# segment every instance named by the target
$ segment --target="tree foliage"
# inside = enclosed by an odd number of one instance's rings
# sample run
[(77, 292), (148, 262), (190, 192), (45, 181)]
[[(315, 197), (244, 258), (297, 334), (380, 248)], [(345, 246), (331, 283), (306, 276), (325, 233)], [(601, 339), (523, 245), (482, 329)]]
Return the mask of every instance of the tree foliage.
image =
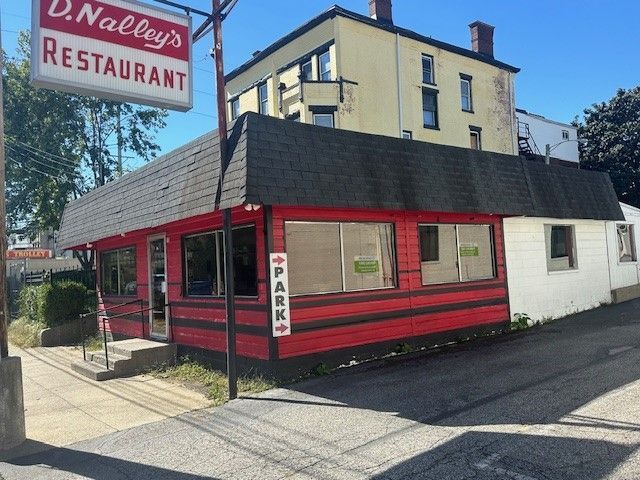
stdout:
[(602, 171), (609, 173), (619, 199), (624, 202), (640, 208), (640, 86), (629, 90), (620, 89), (612, 99), (607, 102), (595, 104), (584, 111), (584, 120), (578, 124), (579, 128), (579, 136), (586, 141), (580, 145), (581, 166), (587, 169)]
[[(28, 31), (19, 34), (16, 56), (11, 58), (3, 52), (5, 59), (3, 72), (5, 112), (5, 136), (7, 143), (7, 216), (10, 231), (24, 231), (32, 234), (47, 227), (58, 229), (64, 207), (68, 201), (104, 184), (123, 173), (119, 168), (118, 150), (125, 161), (133, 158), (149, 161), (160, 151), (154, 136), (165, 126), (166, 110), (107, 101), (95, 98), (74, 95), (33, 87), (30, 82), (30, 39)], [(93, 262), (85, 255), (78, 255), (84, 266)]]

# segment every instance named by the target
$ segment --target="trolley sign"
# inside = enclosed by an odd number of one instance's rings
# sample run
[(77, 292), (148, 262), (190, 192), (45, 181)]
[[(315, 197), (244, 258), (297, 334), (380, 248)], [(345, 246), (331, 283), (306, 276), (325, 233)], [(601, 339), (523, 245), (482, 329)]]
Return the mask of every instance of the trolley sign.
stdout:
[(289, 298), (288, 271), (287, 255), (283, 253), (270, 254), (270, 273), (271, 291), (272, 319), (273, 337), (279, 337), (291, 335), (291, 328)]
[(83, 95), (90, 95), (117, 101), (143, 104), (182, 111), (192, 109), (192, 42), (190, 17), (133, 0), (32, 0), (32, 83), (37, 86)]

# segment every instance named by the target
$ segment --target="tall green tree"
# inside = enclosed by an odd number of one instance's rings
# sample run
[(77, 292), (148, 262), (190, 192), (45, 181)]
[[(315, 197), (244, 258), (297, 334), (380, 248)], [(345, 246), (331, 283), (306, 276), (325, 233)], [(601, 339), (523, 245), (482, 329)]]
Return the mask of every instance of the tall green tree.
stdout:
[[(164, 127), (167, 114), (164, 110), (108, 101), (37, 88), (30, 85), (30, 38), (28, 32), (20, 32), (15, 58), (5, 55), (5, 68), (3, 72), (7, 150), (7, 212), (10, 231), (21, 230), (31, 234), (45, 228), (58, 229), (64, 207), (68, 201), (109, 182), (127, 170), (122, 164), (133, 158), (147, 161), (155, 157), (160, 148), (154, 139), (158, 131)], [(86, 268), (94, 263), (90, 254), (80, 252), (77, 256)]]
[(640, 86), (628, 90), (620, 89), (612, 99), (607, 102), (596, 104), (585, 110), (583, 121), (578, 123), (580, 137), (586, 141), (580, 145), (581, 167), (588, 169), (602, 171), (609, 173), (619, 199), (624, 202), (640, 208)]

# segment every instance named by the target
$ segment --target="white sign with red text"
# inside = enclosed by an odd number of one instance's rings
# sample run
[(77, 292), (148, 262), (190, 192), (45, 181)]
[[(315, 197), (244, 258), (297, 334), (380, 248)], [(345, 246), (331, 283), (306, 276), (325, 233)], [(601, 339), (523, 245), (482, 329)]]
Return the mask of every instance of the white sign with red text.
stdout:
[(193, 102), (191, 21), (190, 17), (131, 0), (33, 0), (32, 51), (32, 82), (37, 86), (79, 94), (95, 96), (121, 102), (137, 103), (182, 111), (191, 110)]
[(271, 294), (273, 337), (279, 337), (286, 336), (291, 334), (291, 325), (289, 301), (288, 268), (287, 255), (283, 253), (270, 254), (270, 272)]

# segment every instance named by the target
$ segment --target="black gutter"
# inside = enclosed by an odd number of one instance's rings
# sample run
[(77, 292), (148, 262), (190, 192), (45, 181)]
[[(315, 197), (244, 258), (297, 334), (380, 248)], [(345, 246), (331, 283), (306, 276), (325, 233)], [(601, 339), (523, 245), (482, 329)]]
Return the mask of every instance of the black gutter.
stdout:
[(247, 62), (228, 73), (225, 78), (229, 82), (256, 64), (284, 46), (290, 43), (325, 21), (339, 16), (350, 19), (396, 34), (445, 50), (483, 62), (514, 73), (518, 73), (520, 69), (485, 55), (422, 35), (407, 29), (388, 24), (381, 23), (374, 19), (345, 9), (339, 6), (334, 6), (273, 43)]

